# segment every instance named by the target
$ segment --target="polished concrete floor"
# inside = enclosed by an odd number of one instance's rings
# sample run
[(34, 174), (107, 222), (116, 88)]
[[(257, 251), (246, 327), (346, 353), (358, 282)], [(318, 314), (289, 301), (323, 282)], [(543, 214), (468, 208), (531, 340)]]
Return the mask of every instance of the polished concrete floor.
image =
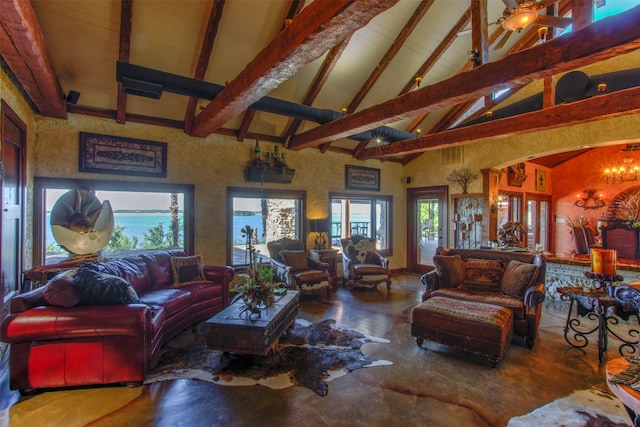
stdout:
[[(224, 387), (194, 380), (171, 381), (135, 388), (116, 386), (42, 392), (26, 397), (9, 390), (6, 371), (0, 377), (0, 426), (312, 426), (504, 426), (510, 418), (525, 414), (558, 398), (603, 382), (606, 361), (618, 357), (618, 342), (611, 339), (603, 364), (598, 363), (597, 345), (593, 341), (583, 350), (571, 348), (565, 341), (563, 331), (568, 305), (563, 302), (545, 302), (538, 343), (530, 351), (518, 338), (513, 341), (500, 365), (494, 370), (484, 359), (433, 343), (425, 343), (420, 349), (409, 334), (410, 309), (420, 302), (422, 286), (417, 275), (394, 276), (391, 295), (387, 295), (382, 285), (377, 290), (356, 290), (351, 293), (342, 286), (329, 297), (303, 298), (299, 317), (311, 321), (332, 318), (341, 326), (357, 329), (364, 333), (388, 339), (390, 343), (367, 343), (362, 352), (375, 358), (392, 361), (393, 365), (359, 370), (330, 382), (328, 396), (322, 397), (303, 387), (272, 390), (261, 386), (243, 387)], [(617, 326), (627, 329), (634, 324), (634, 320)]]

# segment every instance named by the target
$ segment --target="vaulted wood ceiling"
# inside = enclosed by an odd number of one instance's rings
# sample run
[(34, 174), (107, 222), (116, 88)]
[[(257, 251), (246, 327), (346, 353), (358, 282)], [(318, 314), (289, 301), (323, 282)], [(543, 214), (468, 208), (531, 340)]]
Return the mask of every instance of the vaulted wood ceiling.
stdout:
[[(511, 0), (446, 1), (442, 0), (273, 0), (213, 1), (93, 0), (3, 0), (0, 12), (0, 54), (38, 112), (46, 116), (65, 118), (68, 112), (106, 117), (121, 123), (132, 121), (180, 128), (197, 138), (220, 132), (240, 140), (258, 138), (283, 144), (292, 150), (308, 148), (341, 152), (363, 159), (375, 158), (406, 163), (426, 150), (640, 112), (640, 89), (633, 88), (570, 104), (554, 105), (552, 76), (640, 48), (640, 7), (593, 24), (591, 3), (583, 0), (541, 0), (540, 22), (548, 21), (548, 16), (572, 17), (573, 32), (553, 40), (553, 29), (543, 43), (534, 24), (518, 34), (509, 32), (494, 23)], [(216, 84), (218, 92), (213, 99), (164, 91), (159, 100), (124, 94), (122, 81), (116, 81), (116, 61)], [(490, 94), (501, 88), (512, 88), (511, 93), (539, 79), (545, 79), (545, 109), (527, 114), (526, 120), (503, 119), (451, 130), (479, 99), (485, 102), (471, 117), (478, 116), (495, 107)], [(253, 108), (266, 97), (333, 113), (330, 120), (320, 123)], [(400, 132), (397, 141), (376, 142), (380, 126)], [(81, 93), (77, 105), (65, 102), (64, 95), (71, 90)]]

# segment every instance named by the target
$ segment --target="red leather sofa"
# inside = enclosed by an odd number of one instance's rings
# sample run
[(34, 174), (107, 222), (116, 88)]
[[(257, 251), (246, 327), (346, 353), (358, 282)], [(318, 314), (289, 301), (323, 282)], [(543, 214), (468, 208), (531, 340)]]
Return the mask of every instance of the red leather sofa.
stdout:
[(128, 385), (138, 385), (142, 383), (156, 354), (167, 340), (194, 323), (207, 319), (229, 305), (229, 285), (234, 275), (232, 267), (204, 265), (202, 279), (177, 285), (173, 281), (172, 257), (185, 257), (181, 251), (161, 251), (98, 263), (101, 272), (126, 279), (135, 289), (140, 302), (120, 305), (82, 305), (67, 307), (48, 305), (45, 299), (47, 285), (14, 297), (10, 303), (10, 314), (0, 325), (0, 339), (10, 344), (10, 388), (25, 391), (45, 388), (124, 383)]

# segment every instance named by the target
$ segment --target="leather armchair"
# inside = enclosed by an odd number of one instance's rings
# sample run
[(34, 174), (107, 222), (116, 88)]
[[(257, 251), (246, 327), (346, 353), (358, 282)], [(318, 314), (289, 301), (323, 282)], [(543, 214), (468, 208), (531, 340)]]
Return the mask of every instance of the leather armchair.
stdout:
[(385, 282), (387, 286), (388, 293), (391, 288), (391, 277), (388, 260), (375, 251), (375, 242), (366, 237), (354, 235), (348, 238), (341, 239), (343, 268), (344, 280), (350, 290), (356, 287), (377, 287), (378, 284)]
[(289, 289), (298, 290), (304, 294), (310, 294), (324, 292), (329, 296), (333, 285), (333, 280), (329, 271), (329, 264), (310, 259), (304, 250), (300, 241), (287, 238), (284, 238), (276, 241), (268, 242), (267, 246), (271, 260), (271, 265), (277, 280), (283, 282)]

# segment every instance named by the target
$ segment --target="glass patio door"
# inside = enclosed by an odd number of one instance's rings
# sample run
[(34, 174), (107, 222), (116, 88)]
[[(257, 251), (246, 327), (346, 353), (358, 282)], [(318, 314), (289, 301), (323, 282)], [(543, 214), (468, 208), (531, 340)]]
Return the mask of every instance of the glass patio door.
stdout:
[(527, 203), (526, 221), (527, 231), (527, 237), (526, 246), (531, 250), (541, 250), (546, 251), (550, 250), (550, 209), (551, 201), (549, 196), (535, 196), (537, 197), (528, 198)]
[(408, 238), (407, 263), (408, 272), (423, 273), (433, 269), (433, 257), (438, 246), (448, 246), (447, 209), (448, 190), (445, 186), (421, 189), (408, 189), (408, 205), (409, 218), (407, 234)]

